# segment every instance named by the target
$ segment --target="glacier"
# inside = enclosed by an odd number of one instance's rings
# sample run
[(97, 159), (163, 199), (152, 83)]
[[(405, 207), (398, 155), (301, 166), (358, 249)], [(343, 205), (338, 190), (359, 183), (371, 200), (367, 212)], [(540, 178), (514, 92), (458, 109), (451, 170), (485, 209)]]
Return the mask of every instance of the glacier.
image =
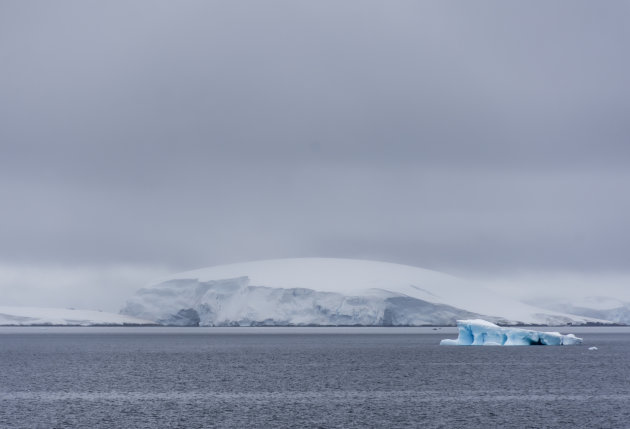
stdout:
[(163, 282), (149, 289), (140, 290), (136, 296), (128, 301), (123, 313), (153, 320), (159, 324), (173, 326), (262, 326), (355, 325), (378, 326), (433, 325), (453, 323), (459, 317), (477, 317), (472, 313), (446, 305), (432, 303), (382, 290), (370, 290), (359, 296), (300, 288), (276, 288), (251, 285), (247, 277), (202, 282), (190, 279)]
[(481, 318), (502, 324), (582, 324), (596, 320), (563, 313), (545, 310), (504, 297), (477, 284), (439, 272), (404, 265), (373, 261), (327, 258), (294, 258), (251, 262), (212, 267), (172, 275), (137, 291), (121, 310), (122, 314), (150, 320), (163, 325), (184, 326), (337, 326), (341, 325), (392, 326), (454, 325), (456, 320)]
[(458, 333), (458, 339), (445, 339), (440, 342), (440, 345), (500, 345), (507, 346), (530, 345), (574, 345), (581, 344), (583, 340), (571, 334), (564, 335), (557, 332), (545, 332), (509, 327), (501, 327), (488, 321), (479, 319), (457, 321)]

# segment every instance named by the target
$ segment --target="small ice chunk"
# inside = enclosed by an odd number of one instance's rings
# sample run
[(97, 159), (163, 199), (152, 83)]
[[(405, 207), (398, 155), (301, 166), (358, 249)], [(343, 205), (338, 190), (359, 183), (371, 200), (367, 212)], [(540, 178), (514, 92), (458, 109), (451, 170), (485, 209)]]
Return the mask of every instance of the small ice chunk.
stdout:
[(588, 350), (593, 351), (598, 350), (598, 348), (594, 346), (590, 347), (589, 346)]
[(574, 345), (582, 343), (582, 339), (572, 334), (564, 335), (557, 332), (542, 332), (530, 330), (507, 327), (501, 327), (487, 321), (479, 319), (472, 320), (457, 320), (459, 335), (457, 339), (445, 339), (440, 342), (441, 345)]

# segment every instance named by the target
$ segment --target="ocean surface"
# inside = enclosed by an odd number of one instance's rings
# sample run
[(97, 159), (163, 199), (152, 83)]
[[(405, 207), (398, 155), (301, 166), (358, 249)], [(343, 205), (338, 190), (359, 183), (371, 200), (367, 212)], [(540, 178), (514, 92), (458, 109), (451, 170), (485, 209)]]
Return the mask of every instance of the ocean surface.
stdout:
[(553, 427), (580, 428), (630, 428), (630, 328), (585, 328), (559, 329), (585, 338), (583, 346), (477, 347), (439, 347), (440, 338), (456, 338), (455, 328), (227, 328), (28, 328), (0, 328), (0, 428), (204, 428), (221, 427), (404, 428), (409, 427), (440, 428), (530, 428)]

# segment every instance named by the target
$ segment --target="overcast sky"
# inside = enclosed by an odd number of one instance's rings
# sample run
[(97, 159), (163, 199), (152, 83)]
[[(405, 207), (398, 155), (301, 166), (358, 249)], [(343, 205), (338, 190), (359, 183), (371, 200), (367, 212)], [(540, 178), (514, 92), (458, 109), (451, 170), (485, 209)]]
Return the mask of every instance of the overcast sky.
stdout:
[(630, 278), (630, 62), (630, 4), (625, 1), (477, 2), (409, 1), (43, 1), (1, 0), (0, 15), (0, 290), (7, 304), (70, 305), (116, 309), (133, 290), (166, 273), (219, 264), (280, 257), (319, 256), (380, 259), (465, 275), (509, 276), (513, 273), (565, 272), (594, 279), (601, 273)]

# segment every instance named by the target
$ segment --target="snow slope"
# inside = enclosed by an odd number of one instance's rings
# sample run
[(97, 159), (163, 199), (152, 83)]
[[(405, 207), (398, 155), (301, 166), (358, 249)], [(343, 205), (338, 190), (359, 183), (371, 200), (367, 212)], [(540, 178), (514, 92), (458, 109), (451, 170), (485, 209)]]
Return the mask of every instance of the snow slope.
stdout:
[(403, 325), (454, 324), (457, 319), (481, 317), (504, 324), (550, 324), (583, 323), (596, 320), (542, 309), (497, 294), (480, 285), (438, 272), (405, 265), (363, 260), (320, 258), (300, 258), (260, 261), (219, 266), (176, 274), (140, 291), (128, 301), (121, 313), (156, 321), (163, 324), (184, 325), (306, 325), (310, 324), (325, 325)]
[(616, 323), (625, 324), (630, 324), (630, 302), (623, 301), (615, 298), (604, 296), (588, 296), (577, 298), (565, 298), (551, 297), (544, 300), (540, 305), (547, 309), (555, 311), (568, 312), (583, 316), (609, 320)]
[(0, 306), (0, 325), (18, 325), (22, 326), (31, 325), (78, 325), (82, 326), (103, 325), (142, 325), (153, 324), (153, 322), (128, 316), (117, 314), (97, 311), (53, 308), (27, 307), (16, 307)]

